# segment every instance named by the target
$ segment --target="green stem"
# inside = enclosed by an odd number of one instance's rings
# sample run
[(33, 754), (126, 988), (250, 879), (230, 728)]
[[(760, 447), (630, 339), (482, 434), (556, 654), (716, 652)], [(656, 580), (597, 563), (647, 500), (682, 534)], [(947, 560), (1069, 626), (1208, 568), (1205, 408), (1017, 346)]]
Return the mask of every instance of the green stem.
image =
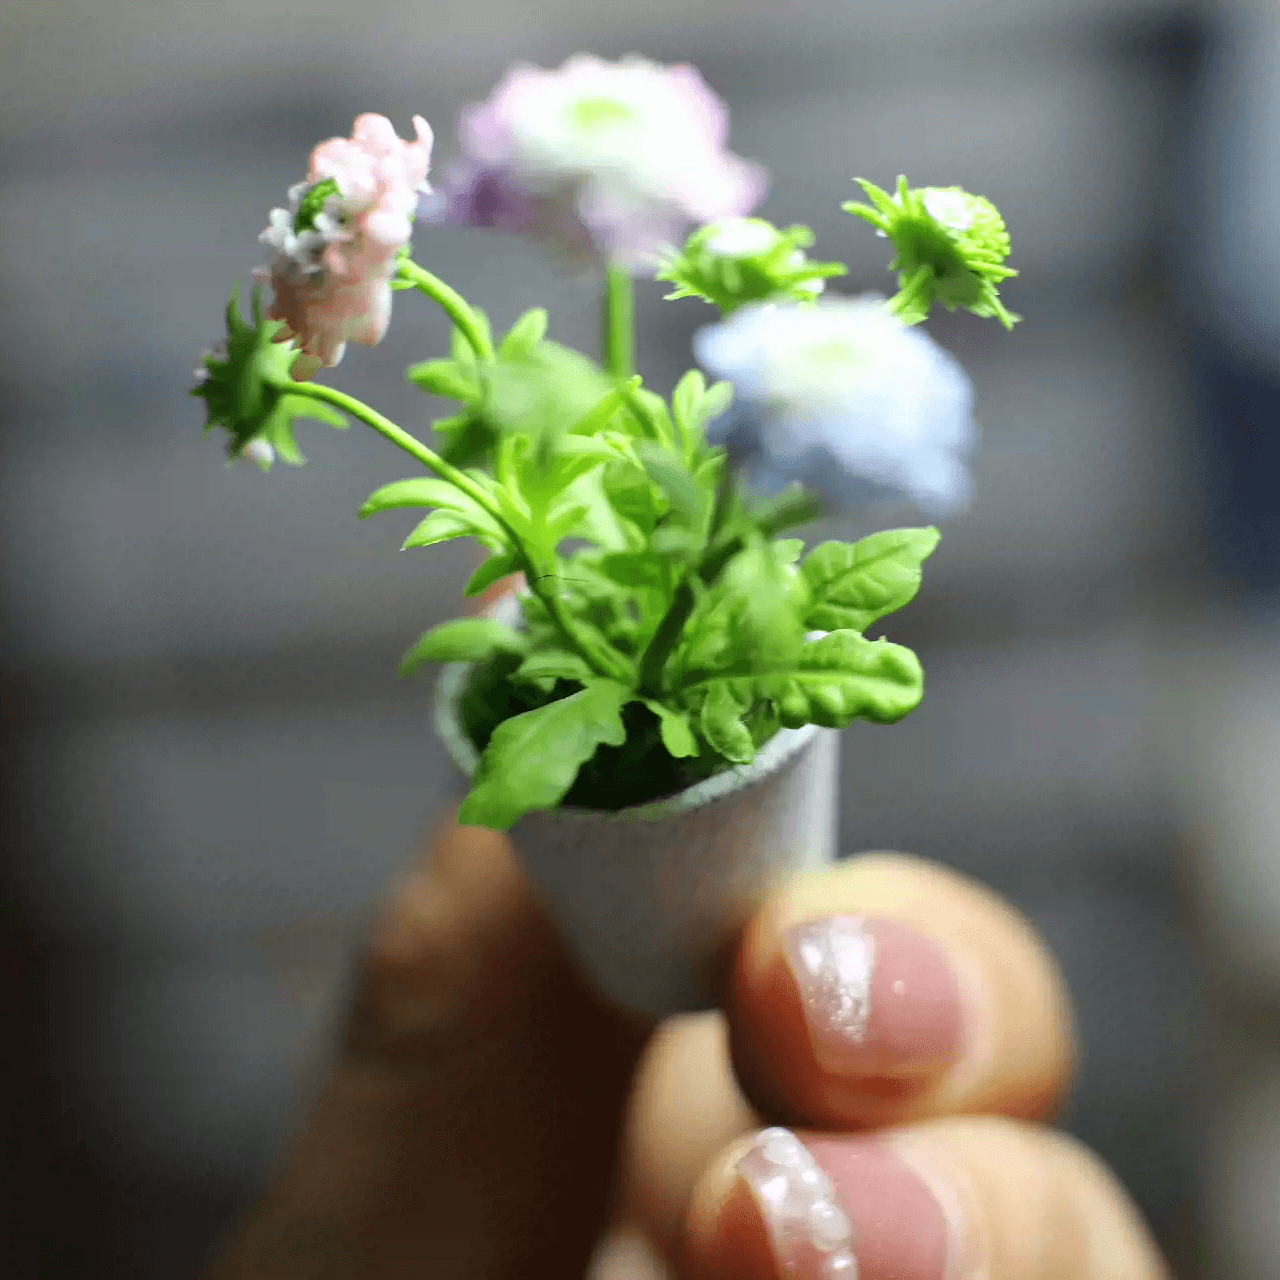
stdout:
[(716, 545), (718, 535), (726, 519), (734, 493), (731, 460), (726, 455), (718, 483), (715, 503), (708, 531), (706, 547), (698, 565), (683, 578), (639, 662), (639, 686), (642, 693), (654, 698), (661, 697), (663, 671), (677, 644), (696, 603), (696, 599), (692, 583), (695, 576), (706, 582), (714, 581), (727, 563), (743, 547), (742, 538), (735, 538)]
[(631, 275), (615, 265), (607, 268), (602, 310), (603, 346), (604, 363), (609, 372), (617, 379), (628, 379), (634, 374), (634, 302)]
[(459, 293), (438, 277), (410, 259), (405, 258), (400, 261), (398, 277), (432, 299), (443, 309), (466, 339), (480, 361), (493, 358), (492, 344), (477, 318), (473, 309)]
[(400, 427), (358, 399), (325, 384), (305, 382), (289, 385), (289, 393), (328, 403), (358, 419), (413, 457), (440, 478), (452, 484), (474, 501), (500, 524), (518, 555), (530, 590), (540, 600), (568, 643), (594, 670), (611, 679), (626, 679), (627, 673), (603, 662), (580, 637), (557, 596), (542, 585), (547, 577), (533, 558), (498, 506), (481, 486)]

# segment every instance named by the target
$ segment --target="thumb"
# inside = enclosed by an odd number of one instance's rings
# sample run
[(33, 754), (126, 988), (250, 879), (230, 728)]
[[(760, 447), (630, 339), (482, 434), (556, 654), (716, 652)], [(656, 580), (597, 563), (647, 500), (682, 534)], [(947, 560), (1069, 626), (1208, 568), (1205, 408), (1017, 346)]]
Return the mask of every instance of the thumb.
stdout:
[(231, 1239), (212, 1273), (214, 1280), (404, 1280), (582, 1274), (608, 1215), (625, 1095), (648, 1030), (601, 1006), (567, 962), (504, 837), (481, 829), (450, 826), (393, 897), (374, 929), (357, 978), (349, 1025), (318, 1097), (266, 1190)]

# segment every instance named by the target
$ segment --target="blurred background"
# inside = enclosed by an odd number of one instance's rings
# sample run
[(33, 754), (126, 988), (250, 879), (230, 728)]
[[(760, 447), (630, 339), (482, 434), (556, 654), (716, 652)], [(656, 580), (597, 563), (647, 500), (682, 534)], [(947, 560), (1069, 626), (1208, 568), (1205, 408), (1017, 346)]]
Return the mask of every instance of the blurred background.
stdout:
[[(1274, 479), (1280, 456), (1280, 24), (1271, 6), (1147, 0), (680, 0), (635, 5), (369, 0), (358, 11), (332, 0), (10, 0), (0, 11), (0, 410), (4, 420), (0, 552), (5, 604), (0, 1106), (0, 1272), (17, 1277), (167, 1278), (192, 1274), (249, 1192), (313, 1071), (363, 919), (452, 787), (427, 723), (428, 685), (397, 682), (394, 663), (409, 638), (455, 611), (468, 552), (451, 546), (397, 556), (399, 522), (356, 523), (359, 502), (400, 466), (373, 435), (303, 429), (306, 469), (224, 468), (187, 393), (196, 356), (217, 337), (227, 287), (262, 258), (255, 237), (320, 138), (345, 132), (359, 110), (432, 120), (444, 162), (457, 108), (484, 95), (513, 57), (554, 65), (576, 50), (695, 61), (733, 109), (732, 148), (771, 169), (766, 217), (814, 225), (819, 255), (851, 262), (851, 289), (886, 286), (884, 245), (837, 210), (853, 175), (965, 186), (996, 199), (1014, 232), (1016, 333), (964, 316), (932, 326), (975, 376), (984, 431), (973, 511), (947, 529), (921, 598), (890, 630), (919, 650), (931, 677), (925, 706), (896, 730), (856, 727), (845, 736), (844, 848), (907, 848), (975, 874), (1019, 902), (1055, 947), (1078, 999), (1083, 1070), (1065, 1123), (1116, 1166), (1184, 1276), (1275, 1280), (1280, 1234), (1280, 519)], [(422, 230), (416, 252), (505, 325), (529, 304), (549, 305), (554, 338), (592, 348), (593, 284), (565, 279), (532, 247), (479, 232)], [(350, 351), (337, 380), (412, 428), (432, 416), (400, 370), (443, 349), (445, 324), (409, 297), (383, 346)], [(641, 368), (663, 389), (686, 367), (700, 304), (662, 305), (656, 285), (641, 288)]]

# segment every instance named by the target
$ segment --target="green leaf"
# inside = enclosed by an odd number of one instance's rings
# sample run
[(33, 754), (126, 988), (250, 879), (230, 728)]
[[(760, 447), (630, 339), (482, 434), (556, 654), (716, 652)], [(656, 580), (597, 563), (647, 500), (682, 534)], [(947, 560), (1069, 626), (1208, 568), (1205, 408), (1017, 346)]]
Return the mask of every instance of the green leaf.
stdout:
[(706, 425), (725, 412), (732, 402), (733, 390), (731, 382), (721, 381), (708, 387), (702, 372), (690, 369), (681, 379), (673, 392), (672, 406), (675, 422), (687, 446), (703, 444)]
[[(436, 507), (454, 514), (467, 522), (466, 533), (475, 537), (494, 550), (506, 550), (510, 539), (506, 530), (484, 507), (447, 481), (423, 477), (394, 482), (379, 489), (367, 499), (359, 514), (361, 519), (382, 511), (406, 507)], [(432, 530), (444, 529), (441, 522), (428, 527)], [(419, 526), (410, 539), (415, 538), (424, 526)], [(405, 545), (428, 545), (424, 542), (410, 542)]]
[(452, 484), (441, 479), (421, 477), (393, 482), (378, 489), (368, 498), (360, 510), (359, 515), (361, 519), (385, 510), (407, 507), (445, 507), (459, 510), (462, 504), (477, 505)]
[(400, 665), (400, 674), (404, 675), (425, 662), (483, 662), (499, 653), (523, 653), (527, 647), (527, 638), (510, 626), (488, 618), (463, 618), (444, 623), (424, 633), (405, 654)]
[(499, 349), (499, 356), (503, 358), (512, 358), (529, 355), (541, 340), (545, 337), (548, 321), (547, 311), (539, 306), (527, 311), (518, 319), (504, 338)]
[(801, 569), (811, 588), (811, 602), (804, 618), (807, 628), (832, 631), (842, 629), (861, 631), (879, 618), (903, 607), (915, 596), (921, 583), (922, 565), (936, 547), (940, 536), (936, 527), (889, 530), (876, 533), (854, 544), (831, 542), (820, 544), (804, 561)]
[(569, 429), (569, 436), (591, 436), (609, 425), (618, 411), (626, 402), (629, 395), (642, 385), (641, 375), (637, 375), (609, 391)]
[(708, 685), (699, 718), (702, 734), (713, 748), (726, 759), (734, 763), (749, 763), (754, 759), (756, 751), (752, 734), (741, 718), (744, 709), (728, 682), (718, 681)]
[(579, 654), (559, 649), (542, 649), (528, 654), (511, 679), (534, 682), (564, 679), (587, 684), (597, 675)]
[(688, 689), (685, 696), (693, 698), (722, 684), (730, 686), (740, 705), (749, 705), (753, 699), (768, 698), (775, 703), (782, 724), (792, 728), (811, 723), (842, 729), (858, 717), (878, 723), (895, 723), (916, 707), (923, 696), (923, 672), (913, 651), (884, 640), (869, 641), (853, 630), (840, 630), (803, 645), (793, 659), (770, 670), (715, 678)]
[(687, 714), (652, 699), (640, 699), (659, 718), (661, 738), (669, 754), (675, 758), (687, 758), (696, 756), (700, 751)]
[(620, 709), (632, 694), (626, 687), (613, 681), (598, 681), (576, 694), (506, 720), (497, 727), (477, 766), (471, 790), (459, 810), (459, 822), (505, 831), (527, 811), (553, 809), (570, 789), (581, 765), (591, 758), (600, 745), (621, 746), (626, 737)]
[(706, 507), (707, 496), (678, 453), (641, 440), (637, 445), (637, 453), (649, 477), (663, 492), (667, 498), (672, 512), (686, 525), (699, 525)]
[(492, 554), (478, 567), (464, 588), (463, 595), (468, 598), (479, 596), (502, 579), (520, 571), (520, 561), (516, 552)]
[(788, 566), (795, 564), (804, 552), (805, 544), (802, 539), (781, 539), (771, 543), (777, 563)]
[(473, 535), (475, 531), (471, 521), (457, 512), (444, 509), (435, 510), (417, 525), (402, 545), (402, 550), (432, 545), (459, 537)]
[(765, 537), (772, 537), (788, 529), (812, 522), (821, 516), (823, 512), (821, 501), (812, 491), (798, 486), (792, 486), (771, 498), (759, 502), (749, 509), (748, 516), (757, 526)]
[(406, 371), (405, 377), (426, 392), (470, 404), (476, 404), (482, 397), (482, 388), (477, 374), (475, 365), (456, 360), (431, 360), (410, 366)]
[(648, 549), (608, 554), (602, 557), (599, 563), (601, 571), (614, 582), (622, 586), (660, 589), (665, 586), (665, 573), (661, 558), (652, 551)]

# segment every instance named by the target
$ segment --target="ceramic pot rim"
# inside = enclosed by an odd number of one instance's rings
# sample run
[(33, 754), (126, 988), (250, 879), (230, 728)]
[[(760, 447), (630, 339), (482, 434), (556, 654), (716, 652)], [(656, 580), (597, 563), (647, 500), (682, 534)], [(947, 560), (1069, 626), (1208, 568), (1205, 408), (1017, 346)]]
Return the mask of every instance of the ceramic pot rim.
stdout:
[[(556, 809), (532, 815), (574, 821), (611, 822), (656, 822), (691, 813), (748, 788), (754, 783), (772, 774), (805, 749), (821, 730), (820, 726), (811, 724), (798, 729), (781, 729), (764, 744), (751, 764), (733, 766), (674, 795), (617, 810)], [(434, 710), (435, 728), (454, 762), (469, 780), (473, 774), (480, 754), (464, 730), (457, 713), (457, 706), (474, 664), (457, 663), (444, 666), (439, 679)]]

